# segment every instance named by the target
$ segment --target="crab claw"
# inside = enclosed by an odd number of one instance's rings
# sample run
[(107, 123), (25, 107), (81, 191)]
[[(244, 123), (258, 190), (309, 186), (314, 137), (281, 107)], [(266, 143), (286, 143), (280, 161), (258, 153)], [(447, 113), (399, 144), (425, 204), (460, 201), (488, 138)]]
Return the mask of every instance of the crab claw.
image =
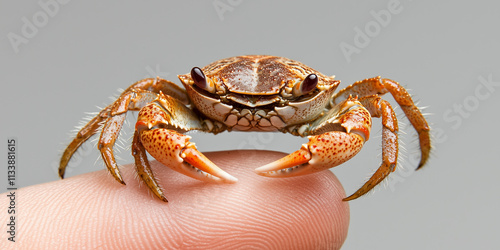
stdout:
[(158, 128), (150, 130), (144, 130), (140, 132), (140, 138), (143, 146), (153, 157), (163, 164), (178, 172), (199, 180), (213, 182), (236, 183), (237, 179), (221, 169), (197, 150), (194, 143), (188, 142), (191, 137), (165, 128)]
[(288, 155), (283, 158), (276, 161), (260, 167), (255, 170), (257, 174), (270, 177), (286, 177), (304, 175), (324, 170), (341, 164), (350, 159), (360, 151), (365, 140), (361, 132), (357, 131), (351, 131), (351, 133), (337, 131), (334, 131), (315, 136), (309, 136), (309, 143), (303, 144), (301, 148), (293, 153)]

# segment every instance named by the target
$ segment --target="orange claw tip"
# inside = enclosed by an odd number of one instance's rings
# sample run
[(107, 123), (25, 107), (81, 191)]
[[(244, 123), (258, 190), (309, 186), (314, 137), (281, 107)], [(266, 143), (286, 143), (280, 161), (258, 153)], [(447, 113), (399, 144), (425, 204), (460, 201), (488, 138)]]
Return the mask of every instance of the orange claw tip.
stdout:
[(310, 150), (304, 149), (308, 147), (306, 145), (300, 149), (278, 160), (265, 165), (255, 169), (255, 172), (260, 175), (270, 177), (278, 177), (293, 176), (298, 175), (305, 174), (304, 170), (309, 169), (310, 165), (305, 163), (308, 163), (311, 158)]
[[(193, 144), (189, 145), (182, 151), (181, 156), (183, 160), (187, 162), (196, 168), (202, 171), (218, 178), (213, 179), (213, 180), (222, 182), (227, 183), (235, 183), (239, 180), (221, 169), (217, 166), (204, 155), (195, 148)], [(212, 178), (207, 177), (207, 181)], [(192, 174), (187, 174), (190, 175)]]

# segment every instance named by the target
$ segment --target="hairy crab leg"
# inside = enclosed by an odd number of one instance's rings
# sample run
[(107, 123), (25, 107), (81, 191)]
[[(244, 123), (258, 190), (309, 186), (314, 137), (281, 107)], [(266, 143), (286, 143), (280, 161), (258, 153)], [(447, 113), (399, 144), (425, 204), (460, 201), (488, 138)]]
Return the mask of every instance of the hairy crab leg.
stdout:
[(375, 95), (383, 95), (389, 92), (385, 87), (380, 80), (380, 76), (377, 77), (370, 78), (358, 81), (340, 90), (336, 93), (334, 95), (331, 99), (330, 104), (333, 107), (343, 101), (348, 99), (351, 96), (356, 96), (359, 98)]
[(383, 127), (382, 132), (382, 164), (366, 183), (353, 194), (343, 199), (345, 201), (353, 200), (367, 193), (388, 176), (391, 172), (395, 171), (397, 165), (398, 149), (398, 124), (396, 116), (390, 104), (376, 95), (361, 99), (360, 101), (364, 107), (368, 109), (372, 117), (382, 117), (382, 123)]
[(431, 148), (430, 135), (430, 128), (427, 122), (407, 91), (397, 82), (389, 79), (382, 79), (377, 77), (366, 79), (356, 82), (340, 91), (335, 94), (331, 101), (331, 105), (332, 107), (351, 96), (357, 96), (360, 98), (373, 95), (382, 95), (390, 92), (393, 97), (402, 109), (408, 119), (418, 134), (421, 153), (421, 159), (419, 164), (417, 170), (424, 166), (429, 157)]
[(427, 122), (418, 108), (413, 102), (408, 92), (401, 86), (396, 82), (392, 80), (388, 79), (382, 79), (382, 82), (387, 90), (390, 92), (396, 101), (401, 107), (406, 116), (412, 125), (416, 130), (418, 134), (420, 147), (422, 156), (419, 164), (417, 170), (424, 166), (427, 161), (429, 157), (431, 148), (430, 135), (430, 128)]
[(145, 149), (141, 142), (139, 137), (139, 133), (136, 131), (134, 134), (132, 145), (132, 154), (135, 159), (135, 163), (137, 171), (140, 177), (154, 194), (164, 202), (168, 202), (164, 194), (162, 189), (158, 183), (156, 179), (149, 163)]
[(100, 151), (103, 160), (106, 166), (112, 175), (116, 180), (122, 184), (125, 184), (121, 175), (117, 164), (114, 156), (114, 152), (113, 147), (121, 129), (124, 121), (126, 117), (126, 112), (118, 115), (112, 116), (106, 120), (104, 127), (103, 125), (101, 136), (99, 140), (98, 147)]
[[(64, 178), (66, 168), (71, 158), (80, 146), (101, 129), (104, 122), (108, 120), (113, 116), (120, 115), (119, 112), (125, 113), (130, 110), (137, 110), (144, 106), (155, 98), (157, 93), (161, 91), (179, 100), (186, 105), (189, 101), (185, 91), (175, 84), (169, 81), (156, 77), (158, 78), (146, 78), (135, 83), (128, 88), (122, 93), (120, 98), (113, 103), (102, 110), (78, 132), (76, 136), (62, 154), (59, 166), (59, 174), (60, 178)], [(111, 171), (113, 175), (119, 182), (124, 183), (118, 171), (115, 163), (112, 149), (105, 148), (105, 162), (108, 161), (106, 164)], [(112, 133), (117, 137), (119, 130), (116, 132), (116, 128), (108, 128), (107, 131)], [(132, 93), (140, 93), (131, 103), (130, 100)], [(114, 122), (110, 122), (110, 124), (119, 124), (121, 118), (113, 118)], [(127, 103), (131, 106), (127, 108), (122, 105)], [(108, 143), (112, 140), (109, 138)], [(114, 114), (112, 109), (115, 109)], [(121, 128), (121, 123), (119, 127)]]
[(110, 116), (106, 121), (102, 129), (101, 135), (98, 144), (98, 148), (107, 168), (115, 179), (122, 184), (125, 184), (119, 170), (118, 165), (115, 160), (113, 147), (125, 120), (127, 112), (133, 110), (138, 110), (153, 100), (156, 96), (156, 94), (142, 90), (135, 90), (133, 89), (121, 95), (114, 103), (110, 110)]
[(60, 178), (64, 178), (66, 167), (71, 158), (78, 148), (92, 136), (98, 132), (100, 128), (103, 121), (107, 119), (109, 111), (109, 107), (106, 107), (96, 116), (90, 121), (78, 132), (76, 136), (72, 141), (67, 147), (63, 153), (60, 162), (58, 171)]
[(174, 83), (170, 81), (157, 77), (155, 78), (147, 78), (140, 81), (128, 88), (140, 89), (149, 91), (158, 94), (161, 92), (166, 95), (170, 96), (178, 100), (184, 104), (189, 104), (189, 99), (186, 93), (186, 91)]

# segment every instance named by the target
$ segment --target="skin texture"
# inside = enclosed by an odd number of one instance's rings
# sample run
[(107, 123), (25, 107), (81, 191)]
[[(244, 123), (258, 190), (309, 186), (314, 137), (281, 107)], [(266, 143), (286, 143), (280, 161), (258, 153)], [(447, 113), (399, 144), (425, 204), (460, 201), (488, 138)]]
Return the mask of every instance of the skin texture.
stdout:
[[(72, 177), (58, 181), (24, 188), (17, 191), (17, 230), (16, 244), (4, 239), (0, 240), (0, 249), (64, 249), (99, 248), (122, 249), (240, 249), (339, 249), (347, 236), (349, 221), (349, 207), (347, 202), (342, 202), (345, 193), (337, 178), (329, 171), (303, 176), (279, 179), (257, 176), (252, 169), (286, 155), (278, 152), (245, 150), (206, 153), (207, 157), (237, 178), (237, 184), (213, 184), (201, 182), (182, 175), (156, 162), (151, 162), (152, 168), (163, 187), (169, 202), (164, 202), (151, 195), (143, 183), (139, 182), (133, 165), (120, 167), (126, 186), (118, 184), (105, 170)], [(6, 194), (1, 194), (0, 204), (8, 204)], [(2, 216), (2, 225), (7, 223), (7, 216)]]

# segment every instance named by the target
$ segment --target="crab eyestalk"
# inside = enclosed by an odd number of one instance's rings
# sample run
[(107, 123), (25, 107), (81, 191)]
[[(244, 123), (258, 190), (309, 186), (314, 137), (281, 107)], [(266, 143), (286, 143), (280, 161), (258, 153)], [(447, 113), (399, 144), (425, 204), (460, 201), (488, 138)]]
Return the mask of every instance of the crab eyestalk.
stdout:
[(293, 94), (296, 96), (300, 96), (308, 93), (315, 89), (318, 83), (318, 78), (316, 74), (309, 74), (300, 84), (296, 84), (293, 89)]
[(197, 67), (193, 67), (191, 71), (191, 77), (194, 82), (194, 84), (198, 87), (207, 91), (211, 93), (214, 93), (215, 89), (215, 87), (213, 83), (208, 81), (207, 80), (203, 72), (200, 68)]

